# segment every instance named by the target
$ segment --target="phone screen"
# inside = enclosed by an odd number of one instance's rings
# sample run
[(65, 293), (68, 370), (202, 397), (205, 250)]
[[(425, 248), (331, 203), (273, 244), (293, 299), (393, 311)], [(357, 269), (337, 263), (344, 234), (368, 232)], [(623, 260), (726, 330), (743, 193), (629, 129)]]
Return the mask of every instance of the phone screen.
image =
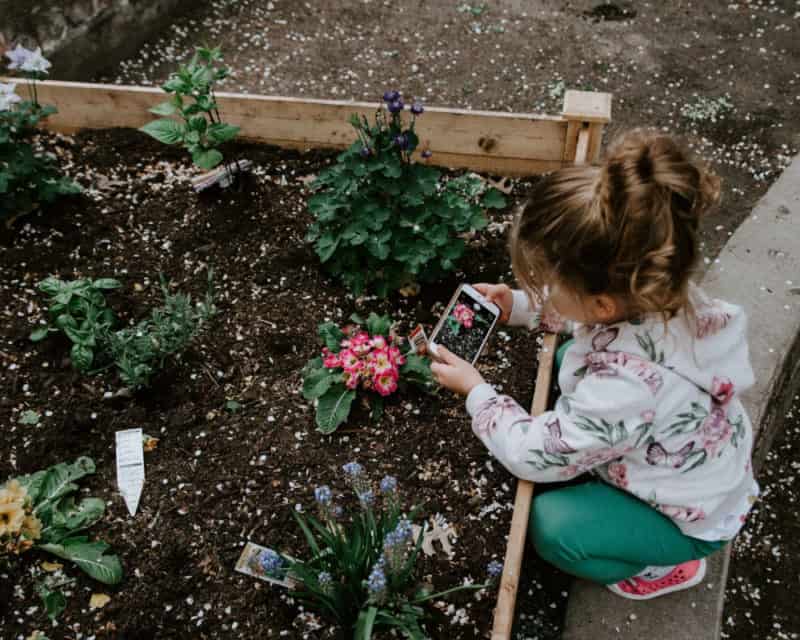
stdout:
[(444, 319), (439, 330), (434, 339), (436, 343), (441, 344), (453, 353), (470, 363), (474, 363), (487, 336), (494, 324), (496, 317), (494, 313), (479, 303), (462, 289)]

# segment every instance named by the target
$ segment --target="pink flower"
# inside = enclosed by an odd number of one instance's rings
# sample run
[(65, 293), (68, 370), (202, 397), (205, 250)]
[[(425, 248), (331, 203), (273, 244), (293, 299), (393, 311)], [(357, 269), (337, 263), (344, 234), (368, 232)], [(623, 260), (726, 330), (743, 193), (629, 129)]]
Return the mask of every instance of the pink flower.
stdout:
[(337, 368), (342, 366), (339, 354), (331, 353), (327, 348), (323, 348), (323, 366), (326, 368)]
[(459, 324), (468, 329), (473, 326), (474, 312), (465, 305), (463, 304), (457, 304), (454, 309), (453, 316)]
[(381, 396), (387, 396), (394, 392), (397, 388), (397, 375), (392, 372), (389, 372), (375, 377), (374, 382), (374, 388)]
[(384, 349), (371, 352), (368, 357), (369, 358), (370, 368), (375, 375), (381, 375), (390, 371), (395, 367), (390, 356), (389, 350)]
[(734, 386), (731, 380), (726, 377), (717, 377), (715, 376), (712, 381), (711, 395), (717, 403), (723, 406), (731, 400), (734, 394)]
[(350, 349), (359, 356), (364, 355), (372, 349), (371, 339), (368, 333), (361, 331), (354, 337), (350, 339)]
[(384, 336), (378, 335), (371, 338), (371, 345), (373, 349), (381, 350), (387, 348), (387, 342)]
[(391, 346), (388, 350), (389, 357), (394, 364), (398, 366), (405, 364), (406, 360), (402, 354), (399, 348), (395, 346)]
[(627, 468), (623, 463), (617, 462), (611, 462), (608, 466), (607, 471), (612, 483), (621, 488), (627, 488), (628, 484), (627, 473)]
[(342, 367), (347, 371), (356, 369), (360, 367), (360, 362), (358, 356), (350, 349), (343, 349), (338, 355)]
[(358, 385), (360, 377), (360, 373), (356, 370), (345, 370), (344, 375), (345, 386), (349, 389), (355, 389)]
[(653, 410), (645, 410), (640, 415), (641, 419), (646, 423), (651, 423), (655, 420), (656, 412)]

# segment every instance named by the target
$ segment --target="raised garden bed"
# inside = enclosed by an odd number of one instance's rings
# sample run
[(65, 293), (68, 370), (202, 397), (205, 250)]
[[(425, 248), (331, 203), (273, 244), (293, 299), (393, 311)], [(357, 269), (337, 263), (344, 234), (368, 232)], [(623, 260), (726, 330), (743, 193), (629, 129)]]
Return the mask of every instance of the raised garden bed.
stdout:
[[(384, 312), (399, 320), (405, 333), (418, 321), (431, 328), (438, 309), (459, 282), (511, 280), (504, 238), (513, 208), (490, 212), (490, 226), (472, 238), (459, 270), (413, 297), (354, 298), (320, 270), (317, 256), (304, 240), (311, 218), (306, 208), (307, 182), (336, 156), (332, 151), (293, 151), (245, 143), (230, 145), (225, 155), (252, 159), (255, 168), (232, 188), (195, 195), (188, 180), (195, 172), (181, 152), (167, 149), (133, 129), (90, 130), (52, 141), (70, 176), (86, 187), (85, 195), (63, 200), (26, 219), (17, 233), (4, 232), (0, 263), (2, 305), (7, 319), (2, 329), (2, 413), (7, 432), (0, 450), (10, 466), (3, 475), (25, 473), (80, 455), (91, 455), (98, 471), (86, 484), (88, 490), (108, 503), (108, 514), (98, 528), (123, 561), (127, 576), (121, 585), (104, 589), (112, 599), (102, 610), (90, 610), (87, 602), (96, 585), (79, 575), (53, 637), (100, 634), (121, 637), (325, 637), (331, 630), (319, 629), (285, 602), (284, 592), (232, 571), (244, 543), (250, 540), (291, 553), (302, 550), (291, 510), (312, 507), (314, 485), (330, 484), (336, 493), (345, 493), (340, 466), (356, 458), (374, 478), (394, 474), (408, 502), (423, 505), (425, 515), (440, 514), (459, 533), (454, 556), (425, 557), (422, 574), (440, 588), (483, 579), (489, 559), (503, 560), (515, 484), (472, 435), (461, 401), (449, 395), (411, 391), (387, 402), (384, 420), (372, 424), (366, 407), (355, 406), (347, 424), (330, 437), (313, 430), (313, 406), (301, 396), (301, 365), (318, 352), (317, 324), (327, 319), (343, 324), (352, 313)], [(109, 294), (109, 302), (123, 321), (140, 319), (160, 302), (159, 272), (181, 289), (203, 297), (208, 266), (215, 268), (219, 312), (183, 357), (158, 374), (150, 388), (128, 397), (109, 398), (120, 384), (110, 371), (83, 378), (69, 366), (67, 340), (53, 337), (34, 346), (27, 337), (45, 307), (34, 285), (48, 276), (121, 279), (123, 287)], [(567, 581), (530, 556), (520, 583), (520, 629), (543, 638), (556, 637)], [(481, 365), (488, 378), (522, 402), (530, 401), (535, 375), (536, 336), (508, 331), (494, 336)], [(130, 518), (115, 485), (113, 432), (135, 426), (161, 441), (146, 457), (147, 478), (137, 517)], [(431, 637), (483, 638), (491, 628), (496, 591), (460, 594), (433, 608), (427, 629)], [(34, 610), (37, 569), (29, 562), (13, 564), (2, 581), (0, 624), (14, 636), (50, 626), (41, 608)], [(584, 113), (579, 119), (551, 118), (562, 137), (555, 153), (546, 141), (531, 151), (554, 154), (547, 169), (596, 153), (604, 115)], [(480, 154), (503, 156), (513, 138), (492, 138), (470, 129), (474, 147), (446, 158), (450, 164), (478, 168), (490, 165)], [(507, 174), (533, 171), (530, 156), (497, 161)], [(19, 422), (25, 410), (40, 415), (37, 425)], [(76, 112), (72, 102), (61, 100), (62, 119)], [(431, 131), (431, 147), (447, 139), (444, 131)], [(516, 182), (511, 200), (517, 201), (529, 183)], [(56, 119), (51, 124), (66, 131), (79, 127)], [(45, 101), (53, 99), (46, 92), (60, 83), (44, 83)]]

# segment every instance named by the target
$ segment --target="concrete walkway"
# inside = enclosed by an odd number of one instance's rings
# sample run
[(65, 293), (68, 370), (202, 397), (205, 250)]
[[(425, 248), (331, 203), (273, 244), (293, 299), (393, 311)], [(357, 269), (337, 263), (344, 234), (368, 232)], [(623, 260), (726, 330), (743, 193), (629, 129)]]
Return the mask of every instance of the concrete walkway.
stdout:
[[(758, 469), (788, 406), (783, 407), (792, 394), (782, 392), (789, 385), (800, 382), (800, 154), (760, 201), (749, 218), (737, 230), (720, 253), (720, 261), (707, 271), (702, 282), (703, 287), (710, 295), (740, 304), (748, 311), (750, 355), (756, 376), (756, 385), (742, 397), (757, 432), (755, 462)], [(636, 602), (618, 598), (605, 588), (577, 579), (570, 594), (562, 640), (587, 640), (661, 638), (672, 640), (719, 640), (725, 587), (730, 556), (730, 545), (709, 559), (709, 572), (702, 586), (648, 602)]]

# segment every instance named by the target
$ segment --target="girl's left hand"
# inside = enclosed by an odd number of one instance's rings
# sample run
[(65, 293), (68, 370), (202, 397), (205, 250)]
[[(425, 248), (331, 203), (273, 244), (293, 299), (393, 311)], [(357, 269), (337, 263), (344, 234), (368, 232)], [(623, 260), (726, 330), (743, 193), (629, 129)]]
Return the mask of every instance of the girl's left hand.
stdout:
[(466, 396), (476, 386), (485, 382), (481, 375), (474, 366), (454, 354), (441, 345), (436, 345), (435, 355), (437, 359), (431, 366), (431, 370), (436, 381), (446, 388), (458, 394)]

